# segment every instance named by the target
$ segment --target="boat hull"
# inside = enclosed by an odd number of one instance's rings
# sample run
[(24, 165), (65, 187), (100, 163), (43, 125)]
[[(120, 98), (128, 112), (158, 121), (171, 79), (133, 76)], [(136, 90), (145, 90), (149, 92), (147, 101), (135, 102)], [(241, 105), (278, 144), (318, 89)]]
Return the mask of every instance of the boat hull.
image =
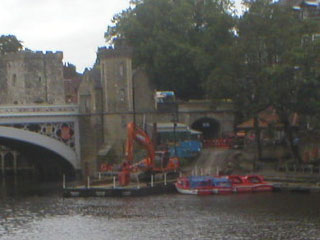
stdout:
[[(177, 191), (182, 194), (199, 195), (223, 194), (233, 193), (268, 192), (273, 191), (273, 185), (269, 183), (265, 182), (261, 176), (227, 176), (230, 180), (230, 185), (226, 186), (226, 185), (215, 186), (211, 185), (203, 186), (200, 185), (195, 187), (194, 185), (192, 188), (187, 177), (179, 178), (175, 185)], [(261, 182), (249, 182), (250, 178), (258, 179)], [(240, 178), (239, 183), (235, 183), (235, 178)], [(197, 178), (195, 175), (191, 177)]]
[(221, 194), (229, 194), (233, 192), (233, 189), (231, 188), (218, 188), (202, 189), (198, 188), (194, 189), (182, 187), (182, 186), (176, 183), (175, 185), (178, 192), (182, 194), (199, 195), (204, 195)]

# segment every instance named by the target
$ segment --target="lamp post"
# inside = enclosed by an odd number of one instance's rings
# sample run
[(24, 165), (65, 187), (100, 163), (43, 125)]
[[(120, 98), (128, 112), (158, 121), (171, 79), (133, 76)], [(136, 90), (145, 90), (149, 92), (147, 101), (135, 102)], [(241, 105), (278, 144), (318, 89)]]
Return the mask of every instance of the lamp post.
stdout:
[(176, 142), (176, 127), (177, 125), (175, 117), (174, 119), (173, 127), (174, 139), (174, 155), (176, 156), (177, 155)]

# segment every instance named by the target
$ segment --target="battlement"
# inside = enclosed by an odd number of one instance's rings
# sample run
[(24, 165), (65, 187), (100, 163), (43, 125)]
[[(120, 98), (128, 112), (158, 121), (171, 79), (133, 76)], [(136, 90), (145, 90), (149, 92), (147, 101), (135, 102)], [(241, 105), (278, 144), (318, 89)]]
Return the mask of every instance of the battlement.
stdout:
[(63, 57), (63, 52), (61, 51), (51, 52), (53, 51), (48, 51), (44, 52), (40, 51), (33, 51), (29, 49), (24, 49), (26, 50), (16, 52), (14, 53), (6, 53), (3, 57), (4, 60), (10, 61), (28, 59), (32, 59), (30, 58), (39, 59), (45, 58), (48, 59), (55, 59), (58, 61), (62, 61)]
[(128, 47), (120, 46), (122, 47), (102, 47), (98, 48), (97, 55), (98, 58), (101, 59), (106, 58), (123, 57), (129, 57), (129, 59), (132, 55), (132, 48)]

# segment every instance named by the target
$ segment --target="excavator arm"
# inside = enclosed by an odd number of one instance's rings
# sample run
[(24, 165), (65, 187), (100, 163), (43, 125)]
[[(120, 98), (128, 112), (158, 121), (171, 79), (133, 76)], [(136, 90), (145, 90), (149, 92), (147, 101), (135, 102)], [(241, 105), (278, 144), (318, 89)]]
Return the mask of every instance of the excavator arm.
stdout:
[(126, 153), (127, 161), (130, 166), (133, 165), (134, 151), (134, 142), (138, 142), (141, 145), (147, 150), (148, 154), (147, 159), (146, 157), (145, 162), (148, 168), (154, 168), (155, 150), (153, 144), (150, 138), (146, 132), (136, 126), (135, 123), (131, 122), (127, 125), (128, 136), (127, 134)]

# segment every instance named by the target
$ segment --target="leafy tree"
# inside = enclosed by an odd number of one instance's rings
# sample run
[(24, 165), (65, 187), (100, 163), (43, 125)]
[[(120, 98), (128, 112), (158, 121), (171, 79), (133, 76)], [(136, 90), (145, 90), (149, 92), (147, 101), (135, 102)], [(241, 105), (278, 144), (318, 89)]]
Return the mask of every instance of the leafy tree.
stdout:
[(233, 34), (230, 30), (233, 26), (233, 20), (229, 11), (232, 3), (228, 0), (137, 0), (132, 2), (135, 7), (122, 12), (113, 18), (113, 26), (109, 26), (105, 34), (106, 40), (113, 43), (117, 39), (121, 39), (126, 41), (133, 49), (133, 62), (134, 66), (144, 66), (155, 86), (161, 90), (174, 90), (179, 97), (186, 99), (203, 97), (204, 92), (202, 84), (221, 57), (220, 48), (229, 44), (232, 42)]
[(21, 43), (23, 43), (17, 39), (14, 35), (1, 35), (0, 38), (0, 54), (2, 55), (6, 53), (12, 52), (16, 52), (22, 49), (23, 47)]
[[(279, 116), (296, 159), (299, 161), (299, 155), (293, 143), (293, 133), (290, 119), (294, 113), (302, 113), (306, 111), (305, 102), (315, 103), (319, 93), (313, 91), (312, 97), (306, 94), (306, 90), (316, 83), (317, 76), (314, 65), (319, 56), (319, 51), (312, 51), (301, 43), (305, 36), (309, 36), (316, 30), (316, 26), (311, 22), (302, 20), (292, 9), (276, 4), (269, 0), (251, 0), (245, 2), (248, 8), (246, 12), (239, 18), (237, 26), (237, 39), (222, 62), (220, 68), (216, 68), (211, 74), (208, 83), (213, 87), (212, 91), (216, 94), (232, 98), (239, 111), (243, 114), (254, 118), (254, 123), (256, 134), (258, 157), (261, 157), (262, 151), (260, 141), (260, 130), (258, 124), (258, 112), (270, 105), (274, 106)], [(314, 109), (311, 104), (307, 107), (311, 113)], [(310, 48), (315, 49), (313, 42)]]

